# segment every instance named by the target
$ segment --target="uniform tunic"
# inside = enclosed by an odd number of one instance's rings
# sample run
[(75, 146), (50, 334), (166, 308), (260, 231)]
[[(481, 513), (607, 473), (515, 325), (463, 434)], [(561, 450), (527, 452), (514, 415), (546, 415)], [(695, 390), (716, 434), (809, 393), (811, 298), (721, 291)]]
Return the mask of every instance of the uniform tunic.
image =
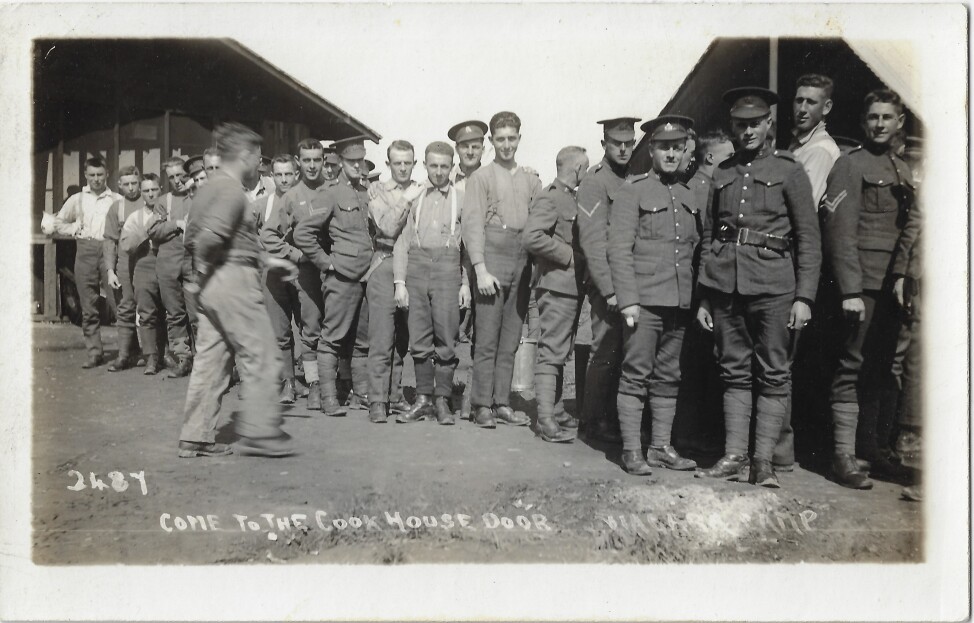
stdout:
[[(705, 296), (711, 304), (724, 387), (742, 390), (750, 389), (753, 379), (757, 381), (765, 395), (786, 396), (790, 394), (790, 363), (791, 337), (787, 325), (793, 301), (802, 299), (811, 305), (816, 295), (821, 265), (820, 231), (807, 174), (790, 152), (765, 149), (755, 152), (739, 151), (715, 169), (711, 200), (704, 222), (699, 283)], [(738, 243), (760, 241), (767, 233), (790, 242), (784, 250)], [(752, 356), (757, 356), (760, 365), (752, 371)]]
[(911, 255), (920, 230), (920, 212), (915, 200), (915, 186), (909, 166), (897, 156), (883, 149), (859, 147), (837, 161), (823, 203), (823, 228), (826, 252), (843, 298), (862, 298), (866, 308), (866, 318), (861, 322), (847, 322), (837, 371), (833, 380), (831, 402), (863, 402), (891, 383), (891, 372), (901, 323), (898, 304), (891, 291), (895, 279), (906, 276)]
[[(301, 309), (297, 286), (292, 282), (283, 281), (281, 272), (269, 271), (263, 275), (262, 280), (265, 293), (265, 300), (271, 322), (284, 362), (284, 378), (293, 378), (293, 354), (294, 340), (292, 328), (292, 319), (301, 327)], [(269, 227), (269, 223), (277, 223), (284, 199), (284, 193), (279, 193), (275, 190), (274, 194), (266, 195), (256, 200), (253, 204), (261, 244), (267, 250), (263, 242), (263, 230)]]
[[(100, 331), (100, 316), (98, 305), (101, 289), (108, 286), (103, 257), (103, 245), (105, 222), (108, 213), (121, 196), (107, 188), (97, 195), (87, 185), (78, 193), (69, 197), (55, 217), (55, 230), (58, 234), (75, 237), (76, 243), (74, 274), (82, 309), (82, 329), (89, 358), (103, 355)], [(114, 297), (109, 298), (110, 306), (114, 307)]]
[(520, 235), (528, 216), (528, 207), (541, 188), (540, 180), (518, 168), (509, 171), (494, 161), (476, 170), (467, 180), (462, 211), (462, 235), (467, 254), (473, 266), (483, 263), (487, 271), (497, 279), (500, 285), (499, 291), (491, 296), (475, 295), (475, 331), (476, 341), (471, 399), (472, 406), (508, 405), (515, 353), (519, 344), (530, 293), (530, 277), (526, 252), (520, 243)]
[(189, 380), (180, 441), (214, 443), (221, 399), (229, 384), (232, 365), (235, 360), (244, 389), (243, 403), (236, 422), (236, 434), (253, 439), (272, 438), (281, 435), (282, 413), (277, 401), (277, 380), (283, 363), (265, 305), (261, 279), (261, 250), (251, 203), (244, 193), (241, 182), (222, 170), (212, 172), (206, 184), (195, 195), (193, 220), (187, 225), (186, 244), (192, 254), (193, 265), (201, 276), (198, 302), (200, 310), (196, 360)]
[(279, 199), (274, 201), (277, 205), (260, 232), (261, 242), (269, 255), (290, 261), (298, 266), (299, 275), (296, 284), (296, 293), (298, 298), (297, 317), (302, 347), (302, 361), (314, 361), (319, 339), (323, 306), (320, 271), (302, 251), (294, 245), (293, 232), (297, 223), (322, 208), (323, 195), (327, 188), (335, 184), (337, 180), (327, 181), (313, 187), (302, 179)]
[(583, 268), (578, 267), (582, 257), (578, 242), (576, 221), (578, 209), (574, 191), (563, 182), (557, 179), (540, 193), (532, 204), (522, 239), (525, 249), (532, 255), (535, 265), (533, 283), (538, 304), (540, 329), (537, 360), (535, 368), (536, 375), (545, 374), (558, 375), (572, 352), (581, 305)]
[(606, 299), (615, 294), (607, 258), (608, 221), (611, 204), (610, 196), (625, 181), (625, 169), (604, 160), (590, 168), (578, 187), (578, 214), (577, 221), (580, 247), (583, 253), (587, 275), (587, 292), (591, 305), (592, 343), (585, 383), (585, 400), (583, 406), (583, 420), (592, 420), (599, 418), (605, 409), (613, 410), (615, 402), (610, 397), (615, 396), (622, 353), (622, 334), (621, 319), (617, 311), (609, 311)]
[(640, 315), (634, 327), (623, 326), (623, 361), (619, 392), (644, 399), (648, 392), (655, 396), (677, 397), (680, 379), (680, 357), (694, 286), (694, 254), (700, 239), (700, 215), (690, 188), (677, 181), (666, 181), (654, 172), (633, 178), (622, 185), (613, 193), (609, 229), (608, 259), (620, 309), (640, 305)]
[(360, 308), (364, 297), (364, 287), (361, 281), (370, 267), (373, 251), (368, 219), (368, 197), (366, 188), (359, 183), (350, 181), (342, 172), (333, 185), (327, 186), (313, 212), (296, 223), (293, 233), (294, 245), (304, 253), (321, 272), (324, 309), (321, 334), (318, 344), (319, 368), (323, 367), (321, 354), (326, 356), (324, 381), (330, 378), (331, 358), (337, 358), (343, 346), (355, 337)]

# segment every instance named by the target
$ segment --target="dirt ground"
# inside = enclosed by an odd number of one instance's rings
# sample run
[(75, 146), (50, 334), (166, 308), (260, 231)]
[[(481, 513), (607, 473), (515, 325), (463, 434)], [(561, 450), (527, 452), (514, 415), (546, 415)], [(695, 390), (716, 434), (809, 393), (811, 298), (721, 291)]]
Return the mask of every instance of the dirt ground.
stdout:
[[(738, 483), (703, 481), (688, 474), (656, 469), (651, 477), (630, 477), (618, 466), (620, 447), (579, 442), (566, 445), (545, 444), (526, 428), (479, 429), (466, 421), (449, 428), (430, 423), (373, 425), (362, 410), (337, 419), (306, 411), (303, 400), (285, 412), (286, 428), (297, 440), (301, 454), (280, 460), (232, 456), (202, 459), (177, 459), (176, 447), (187, 380), (143, 376), (141, 368), (114, 374), (104, 368), (81, 370), (85, 355), (79, 329), (71, 325), (37, 324), (34, 329), (33, 558), (38, 564), (303, 563), (528, 562), (733, 562), (922, 561), (921, 505), (899, 500), (900, 485), (880, 482), (867, 493), (845, 489), (806, 469), (779, 475), (783, 488), (774, 491)], [(225, 399), (219, 441), (232, 441), (228, 419), (238, 404), (235, 387)], [(115, 329), (102, 329), (108, 350), (115, 351)], [(570, 369), (565, 394), (574, 396)], [(718, 457), (700, 460), (707, 466)]]

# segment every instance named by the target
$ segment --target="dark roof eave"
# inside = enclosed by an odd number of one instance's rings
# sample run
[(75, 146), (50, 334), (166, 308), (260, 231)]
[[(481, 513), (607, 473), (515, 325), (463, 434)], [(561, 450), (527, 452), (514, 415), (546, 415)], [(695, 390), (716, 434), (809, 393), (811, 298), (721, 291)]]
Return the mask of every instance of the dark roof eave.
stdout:
[(309, 87), (268, 61), (252, 50), (235, 40), (226, 38), (219, 41), (234, 52), (246, 58), (267, 72), (274, 75), (292, 89), (302, 94), (314, 104), (334, 116), (339, 118), (362, 134), (367, 136), (374, 142), (378, 143), (383, 136), (371, 128), (353, 117), (348, 113), (320, 96)]

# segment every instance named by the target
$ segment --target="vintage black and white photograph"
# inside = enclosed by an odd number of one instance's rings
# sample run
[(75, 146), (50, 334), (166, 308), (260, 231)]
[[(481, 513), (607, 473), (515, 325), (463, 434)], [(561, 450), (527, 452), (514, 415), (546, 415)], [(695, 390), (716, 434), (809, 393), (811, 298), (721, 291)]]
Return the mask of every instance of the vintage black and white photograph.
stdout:
[[(273, 596), (254, 610), (255, 592), (213, 587), (229, 600), (192, 610), (170, 597), (126, 611), (129, 619), (355, 618), (950, 619), (969, 615), (969, 210), (967, 159), (967, 7), (960, 5), (600, 5), (582, 4), (334, 4), (64, 5), (6, 8), (3, 73), (18, 79), (4, 96), (2, 179), (18, 189), (7, 211), (18, 224), (4, 253), (4, 408), (12, 473), (3, 505), (8, 579), (36, 574), (82, 610), (34, 602), (10, 607), (9, 619), (115, 617), (61, 582), (89, 574), (125, 593), (129, 570), (199, 586), (211, 569), (263, 585)], [(328, 577), (316, 597), (293, 589), (282, 575)], [(736, 604), (696, 603), (692, 586), (701, 581)], [(644, 574), (654, 599), (636, 600)], [(787, 599), (817, 594), (814, 606)], [(753, 611), (765, 599), (781, 610)]]

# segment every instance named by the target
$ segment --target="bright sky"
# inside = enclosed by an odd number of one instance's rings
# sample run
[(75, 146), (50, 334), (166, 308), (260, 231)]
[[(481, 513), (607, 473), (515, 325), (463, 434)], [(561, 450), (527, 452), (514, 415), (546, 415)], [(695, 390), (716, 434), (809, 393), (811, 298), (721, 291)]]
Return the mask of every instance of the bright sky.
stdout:
[[(683, 45), (654, 45), (650, 36), (660, 28), (651, 7), (614, 6), (430, 5), (348, 7), (331, 5), (320, 9), (318, 19), (303, 21), (297, 11), (287, 39), (307, 45), (281, 46), (281, 41), (256, 34), (236, 38), (384, 136), (379, 146), (367, 142), (368, 158), (385, 171), (385, 149), (392, 140), (402, 138), (412, 142), (420, 153), (432, 140), (447, 140), (446, 132), (453, 124), (473, 118), (487, 122), (496, 111), (512, 110), (522, 118), (522, 139), (517, 161), (537, 169), (546, 183), (554, 179), (556, 151), (571, 143), (587, 148), (592, 164), (602, 158), (600, 118), (628, 115), (649, 119), (656, 115), (674, 93), (710, 42), (710, 37), (685, 37)], [(413, 178), (425, 179), (425, 172), (418, 165)], [(327, 50), (312, 40), (328, 40)], [(353, 61), (357, 70), (347, 70)]]

